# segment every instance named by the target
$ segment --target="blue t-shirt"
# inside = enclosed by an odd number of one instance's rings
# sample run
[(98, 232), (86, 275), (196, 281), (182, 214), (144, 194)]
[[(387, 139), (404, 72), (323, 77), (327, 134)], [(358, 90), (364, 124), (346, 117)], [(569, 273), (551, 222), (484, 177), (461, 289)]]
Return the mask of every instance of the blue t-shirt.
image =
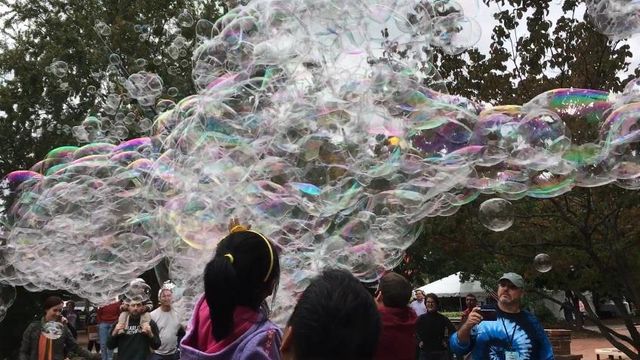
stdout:
[(497, 321), (483, 321), (472, 329), (470, 343), (460, 343), (456, 332), (450, 339), (450, 349), (455, 353), (462, 356), (472, 351), (472, 359), (505, 360), (505, 352), (509, 351), (518, 352), (518, 360), (545, 360), (554, 359), (551, 344), (542, 326), (533, 315), (526, 311), (522, 311), (516, 314), (505, 313), (497, 309)]

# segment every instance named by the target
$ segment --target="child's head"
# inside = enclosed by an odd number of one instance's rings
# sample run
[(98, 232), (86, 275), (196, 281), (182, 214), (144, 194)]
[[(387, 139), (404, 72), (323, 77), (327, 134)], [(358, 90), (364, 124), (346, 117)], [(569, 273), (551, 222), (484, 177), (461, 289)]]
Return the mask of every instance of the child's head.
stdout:
[(276, 248), (266, 237), (259, 233), (249, 230), (241, 230), (230, 234), (219, 242), (214, 256), (205, 267), (204, 276), (205, 298), (210, 309), (210, 314), (213, 325), (213, 335), (216, 340), (221, 340), (228, 336), (233, 329), (233, 313), (237, 305), (246, 306), (257, 310), (267, 296), (271, 295), (278, 282), (280, 271), (278, 255)]
[(382, 301), (385, 307), (398, 308), (402, 308), (407, 306), (411, 298), (412, 286), (403, 276), (394, 272), (389, 272), (380, 279), (378, 288), (381, 295)]
[(350, 272), (339, 270), (326, 270), (319, 277), (315, 278), (303, 293), (298, 302), (289, 321), (282, 348), (285, 356), (295, 359), (369, 359), (373, 357), (377, 344), (381, 326), (379, 313), (372, 297), (362, 284)]

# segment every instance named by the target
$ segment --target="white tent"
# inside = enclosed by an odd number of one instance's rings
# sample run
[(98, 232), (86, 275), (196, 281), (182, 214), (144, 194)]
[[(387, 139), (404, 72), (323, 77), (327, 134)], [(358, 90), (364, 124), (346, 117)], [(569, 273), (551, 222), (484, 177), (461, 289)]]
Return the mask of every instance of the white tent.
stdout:
[(433, 282), (419, 288), (421, 290), (426, 294), (429, 293), (433, 293), (440, 297), (463, 297), (470, 293), (475, 295), (479, 298), (486, 298), (487, 294), (485, 290), (483, 290), (479, 281), (474, 281), (464, 282), (460, 280), (460, 274), (459, 272)]

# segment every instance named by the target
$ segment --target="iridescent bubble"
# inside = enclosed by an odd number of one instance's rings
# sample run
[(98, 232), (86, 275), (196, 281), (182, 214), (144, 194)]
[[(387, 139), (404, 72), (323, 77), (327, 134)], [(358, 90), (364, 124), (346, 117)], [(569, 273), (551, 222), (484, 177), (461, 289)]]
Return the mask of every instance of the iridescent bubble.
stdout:
[(552, 263), (551, 258), (548, 254), (542, 253), (540, 253), (534, 257), (534, 266), (537, 271), (542, 273), (546, 273), (552, 269)]
[(41, 334), (47, 338), (53, 340), (59, 339), (64, 333), (65, 329), (65, 325), (59, 322), (55, 321), (50, 321), (45, 323), (42, 327)]
[(513, 223), (513, 210), (511, 202), (507, 200), (499, 198), (496, 198), (487, 200), (480, 205), (479, 212), (479, 219), (483, 226), (490, 230), (497, 232), (503, 231), (509, 228)]

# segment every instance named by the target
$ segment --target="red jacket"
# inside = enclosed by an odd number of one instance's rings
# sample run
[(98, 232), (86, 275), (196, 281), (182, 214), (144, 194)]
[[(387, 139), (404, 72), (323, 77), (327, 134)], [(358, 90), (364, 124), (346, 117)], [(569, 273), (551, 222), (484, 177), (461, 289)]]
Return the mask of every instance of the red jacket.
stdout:
[(374, 359), (379, 360), (391, 359), (396, 360), (416, 360), (416, 323), (417, 317), (413, 309), (409, 307), (399, 308), (391, 308), (379, 305), (378, 309), (381, 316), (382, 327), (379, 340), (378, 345)]
[(115, 302), (108, 305), (101, 307), (97, 308), (97, 323), (113, 323), (117, 322), (120, 312), (120, 308), (121, 302)]

